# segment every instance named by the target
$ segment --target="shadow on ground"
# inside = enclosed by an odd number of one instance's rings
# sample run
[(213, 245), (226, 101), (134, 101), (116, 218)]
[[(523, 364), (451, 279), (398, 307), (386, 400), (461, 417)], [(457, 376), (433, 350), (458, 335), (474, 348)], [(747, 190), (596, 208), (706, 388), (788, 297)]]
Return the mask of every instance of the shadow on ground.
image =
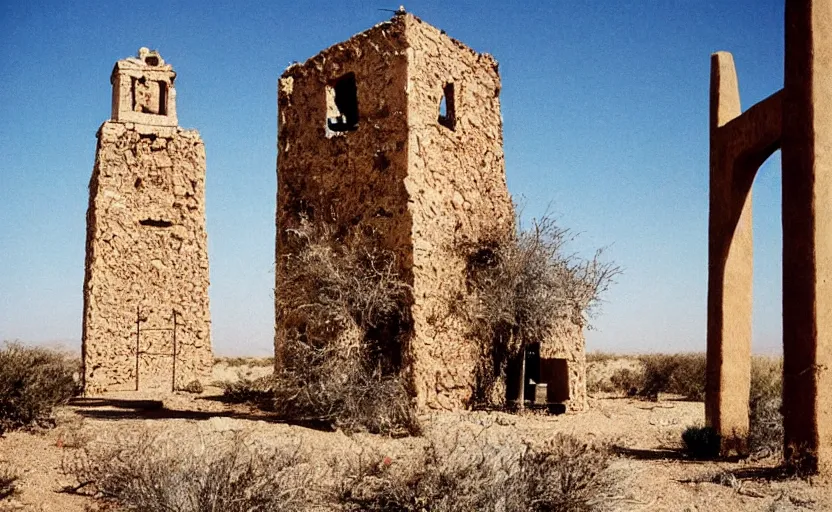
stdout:
[(294, 425), (321, 431), (334, 431), (333, 427), (329, 422), (315, 421), (290, 421), (269, 414), (229, 410), (219, 411), (199, 411), (167, 408), (161, 400), (137, 400), (101, 397), (94, 398), (74, 398), (67, 404), (75, 408), (76, 414), (86, 418), (111, 421), (124, 420), (150, 420), (183, 419), (199, 421), (218, 417)]
[(648, 449), (636, 449), (619, 446), (613, 446), (612, 449), (617, 455), (628, 458), (639, 460), (691, 460), (686, 454), (679, 449), (668, 448)]

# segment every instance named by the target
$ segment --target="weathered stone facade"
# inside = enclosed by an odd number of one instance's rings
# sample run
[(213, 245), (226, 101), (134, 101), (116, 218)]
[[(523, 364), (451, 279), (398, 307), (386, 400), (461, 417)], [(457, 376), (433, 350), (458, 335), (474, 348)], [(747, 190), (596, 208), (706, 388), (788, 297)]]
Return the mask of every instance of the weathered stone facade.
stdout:
[(99, 128), (95, 166), (90, 183), (90, 198), (87, 216), (87, 240), (82, 348), (85, 392), (145, 390), (162, 393), (181, 388), (193, 380), (207, 381), (213, 362), (210, 338), (209, 286), (205, 205), (205, 149), (197, 131), (178, 128), (175, 107), (174, 71), (156, 52), (140, 49), (139, 57), (118, 61), (113, 71), (113, 117)]
[[(281, 295), (281, 267), (290, 251), (286, 231), (298, 227), (302, 218), (333, 224), (344, 230), (367, 230), (376, 233), (383, 248), (396, 254), (399, 274), (411, 285), (411, 331), (402, 347), (403, 370), (411, 380), (419, 407), (456, 410), (470, 402), (475, 383), (476, 344), (466, 337), (470, 327), (459, 319), (443, 317), (448, 297), (466, 294), (466, 258), (455, 248), (505, 238), (514, 228), (514, 212), (505, 179), (498, 65), (490, 55), (477, 53), (414, 16), (401, 13), (391, 19), (326, 50), (302, 64), (291, 65), (279, 80), (278, 101), (279, 108), (276, 273), (276, 296)], [(278, 310), (275, 341), (276, 365), (280, 368), (286, 316)]]
[(707, 390), (706, 395), (706, 421), (722, 435), (723, 452), (745, 452), (749, 426), (748, 407), (750, 384), (753, 243), (752, 230), (751, 186), (760, 166), (776, 149), (782, 148), (783, 287), (783, 413), (786, 462), (796, 468), (832, 473), (832, 279), (832, 143), (832, 2), (816, 0), (786, 0), (784, 88), (742, 113), (733, 58), (724, 51), (711, 56), (710, 197)]
[[(541, 382), (546, 383), (549, 389), (549, 402), (566, 402), (569, 409), (573, 411), (583, 411), (587, 406), (585, 337), (582, 324), (577, 323), (571, 318), (562, 318), (558, 323), (555, 330), (555, 334), (552, 338), (541, 343), (540, 351), (541, 363)], [(566, 371), (566, 378), (561, 375), (564, 367)]]

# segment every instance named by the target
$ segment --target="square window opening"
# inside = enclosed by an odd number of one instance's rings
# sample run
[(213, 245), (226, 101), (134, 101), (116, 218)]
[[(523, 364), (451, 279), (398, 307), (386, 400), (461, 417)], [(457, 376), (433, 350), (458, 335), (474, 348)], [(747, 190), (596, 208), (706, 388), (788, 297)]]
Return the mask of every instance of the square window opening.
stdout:
[(326, 86), (327, 113), (326, 126), (328, 132), (339, 133), (357, 130), (359, 117), (356, 79), (354, 73), (348, 73)]

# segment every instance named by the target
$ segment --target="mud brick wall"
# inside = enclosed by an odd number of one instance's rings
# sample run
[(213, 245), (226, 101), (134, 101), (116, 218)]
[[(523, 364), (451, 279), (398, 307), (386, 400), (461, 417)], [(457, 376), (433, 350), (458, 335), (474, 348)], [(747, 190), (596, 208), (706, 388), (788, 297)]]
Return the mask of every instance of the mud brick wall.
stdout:
[(198, 133), (175, 127), (152, 126), (108, 121), (99, 130), (95, 165), (90, 183), (90, 199), (87, 217), (87, 248), (84, 290), (83, 345), (84, 384), (87, 393), (136, 389), (138, 369), (138, 389), (169, 392), (194, 380), (206, 381), (210, 376), (212, 360), (208, 290), (209, 281), (205, 213), (205, 150)]

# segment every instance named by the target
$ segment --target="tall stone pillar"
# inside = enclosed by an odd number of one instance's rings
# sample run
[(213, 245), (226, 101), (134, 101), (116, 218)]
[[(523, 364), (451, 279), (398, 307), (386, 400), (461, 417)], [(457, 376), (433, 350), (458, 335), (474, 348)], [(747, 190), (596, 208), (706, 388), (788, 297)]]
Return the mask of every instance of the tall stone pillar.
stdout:
[(796, 469), (828, 472), (832, 470), (832, 2), (825, 0), (786, 0), (784, 125), (782, 151), (783, 173), (783, 298), (784, 385), (783, 404), (786, 461)]
[(109, 391), (141, 390), (162, 393), (181, 388), (195, 380), (208, 381), (212, 365), (208, 292), (209, 279), (205, 217), (205, 151), (198, 132), (177, 127), (173, 70), (157, 53), (143, 48), (137, 57), (119, 61), (112, 72), (113, 95), (111, 119), (99, 128), (95, 165), (89, 187), (82, 352), (85, 393), (92, 394)]

